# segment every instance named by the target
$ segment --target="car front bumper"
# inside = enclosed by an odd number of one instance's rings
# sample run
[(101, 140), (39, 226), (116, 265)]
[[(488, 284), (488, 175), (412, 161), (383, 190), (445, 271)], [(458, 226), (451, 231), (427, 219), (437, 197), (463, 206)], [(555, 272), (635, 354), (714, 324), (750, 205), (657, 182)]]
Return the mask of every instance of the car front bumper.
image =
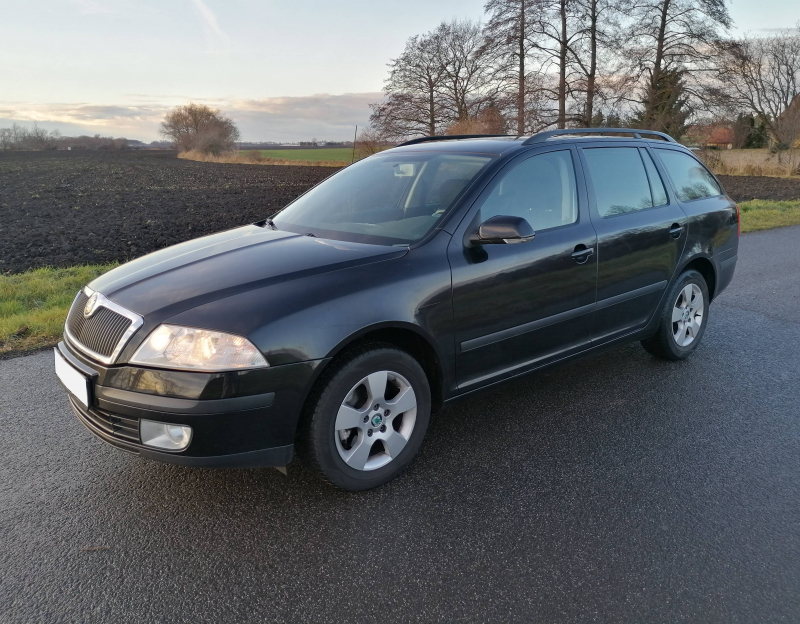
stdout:
[[(73, 367), (90, 380), (89, 406), (84, 405), (73, 393), (68, 392), (73, 411), (80, 422), (96, 436), (114, 447), (146, 458), (179, 465), (206, 467), (237, 467), (284, 466), (292, 460), (297, 423), (304, 399), (321, 361), (275, 367), (261, 380), (268, 392), (212, 399), (166, 395), (183, 393), (182, 387), (161, 386), (158, 394), (134, 391), (123, 387), (113, 387), (102, 382), (119, 384), (122, 379), (132, 388), (143, 375), (135, 372), (126, 375), (112, 374), (120, 371), (98, 365), (61, 341), (57, 347), (58, 353)], [(139, 434), (140, 419), (192, 427), (192, 438), (188, 447), (181, 451), (168, 451), (143, 445)]]

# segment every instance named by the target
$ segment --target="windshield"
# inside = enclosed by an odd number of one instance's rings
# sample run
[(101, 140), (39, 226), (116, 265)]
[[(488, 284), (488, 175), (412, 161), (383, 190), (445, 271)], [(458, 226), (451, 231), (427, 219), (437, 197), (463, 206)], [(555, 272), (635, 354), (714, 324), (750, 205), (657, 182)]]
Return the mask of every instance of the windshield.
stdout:
[(324, 181), (281, 211), (272, 221), (278, 229), (347, 241), (389, 245), (408, 245), (423, 238), (431, 231), (492, 157), (481, 155), (425, 152), (377, 155), (354, 164)]

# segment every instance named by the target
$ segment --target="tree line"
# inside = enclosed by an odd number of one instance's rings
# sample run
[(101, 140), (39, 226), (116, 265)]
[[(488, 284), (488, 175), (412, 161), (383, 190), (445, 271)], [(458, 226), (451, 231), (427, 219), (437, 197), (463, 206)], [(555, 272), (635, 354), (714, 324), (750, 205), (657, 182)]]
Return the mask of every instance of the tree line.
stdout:
[(128, 148), (128, 140), (124, 138), (103, 137), (98, 134), (91, 136), (86, 135), (74, 137), (64, 136), (57, 130), (48, 131), (34, 123), (32, 129), (15, 124), (7, 128), (0, 128), (0, 150), (10, 150), (41, 151), (71, 148), (76, 149), (92, 149), (115, 150)]
[(488, 0), (485, 6), (486, 24), (458, 19), (444, 22), (428, 33), (412, 36), (399, 56), (389, 62), (384, 101), (372, 104), (371, 126), (362, 136), (363, 141), (396, 141), (421, 135), (513, 132), (522, 136), (549, 128), (623, 126), (664, 131), (676, 137), (683, 136), (690, 122), (739, 119), (739, 128), (765, 133), (769, 144), (788, 147), (800, 137), (800, 26), (768, 37), (729, 37), (732, 22), (725, 0)]

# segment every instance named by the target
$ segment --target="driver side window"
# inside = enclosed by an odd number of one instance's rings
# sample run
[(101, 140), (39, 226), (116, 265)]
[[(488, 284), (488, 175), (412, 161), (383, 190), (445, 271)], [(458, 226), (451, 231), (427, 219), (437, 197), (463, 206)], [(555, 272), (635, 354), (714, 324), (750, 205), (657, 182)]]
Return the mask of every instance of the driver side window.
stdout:
[(578, 215), (577, 192), (572, 156), (568, 149), (540, 154), (529, 158), (518, 164), (505, 174), (489, 195), (481, 207), (481, 222), (498, 215), (522, 217), (530, 224), (534, 231), (538, 231), (575, 223)]

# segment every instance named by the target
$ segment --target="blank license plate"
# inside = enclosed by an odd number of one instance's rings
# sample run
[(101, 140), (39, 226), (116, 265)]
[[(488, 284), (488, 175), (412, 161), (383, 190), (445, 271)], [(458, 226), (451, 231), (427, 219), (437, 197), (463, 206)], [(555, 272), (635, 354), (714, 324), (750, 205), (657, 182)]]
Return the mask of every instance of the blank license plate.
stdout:
[(62, 383), (71, 394), (75, 396), (84, 406), (88, 407), (89, 400), (88, 379), (64, 359), (57, 350), (54, 350), (55, 356), (55, 368), (56, 374)]

